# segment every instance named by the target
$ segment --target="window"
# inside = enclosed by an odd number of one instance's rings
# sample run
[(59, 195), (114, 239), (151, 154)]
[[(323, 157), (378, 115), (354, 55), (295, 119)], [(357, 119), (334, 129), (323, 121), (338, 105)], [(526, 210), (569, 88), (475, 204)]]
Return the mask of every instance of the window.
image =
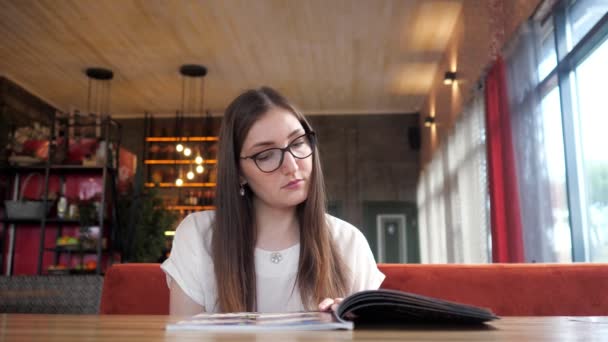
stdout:
[[(522, 26), (517, 38), (503, 51), (507, 66), (508, 102), (511, 110), (522, 218), (526, 260), (530, 262), (608, 262), (608, 94), (605, 84), (608, 80), (608, 0), (560, 0), (548, 1), (536, 17)], [(475, 263), (491, 261), (491, 245), (485, 152), (484, 111), (483, 94), (474, 94), (472, 103), (465, 108), (446, 140), (438, 149), (422, 174), (418, 186), (418, 199), (422, 262), (444, 262)]]
[(582, 171), (580, 184), (581, 202), (583, 222), (583, 235), (586, 260), (596, 262), (608, 262), (608, 138), (607, 134), (608, 126), (608, 114), (606, 103), (606, 82), (608, 78), (608, 38), (579, 64), (574, 71), (573, 93), (575, 107), (572, 112), (578, 129), (576, 142), (580, 147), (581, 155), (578, 159), (579, 167)]
[(557, 58), (555, 46), (555, 36), (553, 24), (553, 18), (549, 17), (538, 24), (539, 38), (538, 46), (540, 57), (540, 62), (538, 68), (538, 79), (541, 80), (548, 76), (553, 71), (557, 65)]
[(572, 261), (571, 246), (571, 232), (570, 228), (568, 202), (566, 188), (566, 172), (564, 154), (563, 131), (562, 126), (559, 89), (556, 84), (542, 96), (540, 105), (542, 114), (544, 145), (544, 155), (546, 159), (548, 184), (550, 188), (549, 193), (553, 227), (549, 230), (546, 237), (549, 241), (556, 262), (568, 262)]
[(508, 67), (508, 90), (516, 157), (526, 259), (530, 262), (608, 261), (608, 150), (608, 115), (604, 82), (608, 79), (608, 0), (561, 0), (551, 9), (546, 6), (520, 28), (518, 35), (507, 47), (505, 55)]
[[(560, 261), (567, 258), (566, 248), (570, 241), (573, 261), (608, 262), (608, 151), (608, 136), (605, 131), (608, 124), (605, 84), (608, 75), (608, 0), (562, 0), (555, 8), (551, 16), (553, 20), (552, 28), (544, 29), (554, 35), (556, 43), (551, 46), (545, 37), (551, 34), (547, 32), (539, 37), (539, 76), (544, 76), (540, 88), (549, 90), (542, 93), (542, 109), (544, 120), (547, 124), (545, 131), (547, 142), (548, 167), (552, 184), (567, 183), (567, 193), (562, 193), (557, 186), (552, 194), (555, 227), (553, 238), (555, 251), (559, 256)], [(560, 167), (562, 162), (558, 156), (560, 134), (563, 138), (563, 147), (565, 151), (564, 167)], [(554, 115), (561, 109), (561, 121)], [(569, 230), (571, 238), (569, 242), (565, 233)], [(558, 63), (551, 62), (555, 53)]]
[(571, 51), (591, 29), (608, 11), (608, 0), (576, 0), (571, 2), (567, 9), (567, 23), (566, 38), (568, 51)]
[(466, 107), (456, 123), (453, 131), (435, 153), (432, 160), (423, 171), (419, 180), (417, 192), (420, 238), (421, 262), (426, 263), (485, 263), (491, 261), (489, 218), (489, 207), (485, 135), (485, 104), (482, 92), (478, 92)]

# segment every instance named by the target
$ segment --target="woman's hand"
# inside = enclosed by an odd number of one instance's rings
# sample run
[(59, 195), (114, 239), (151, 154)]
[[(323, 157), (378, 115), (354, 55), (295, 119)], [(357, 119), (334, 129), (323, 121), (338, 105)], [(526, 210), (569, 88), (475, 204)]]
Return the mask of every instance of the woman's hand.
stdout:
[(319, 303), (318, 307), (320, 311), (336, 311), (338, 307), (338, 306), (343, 300), (343, 298), (334, 298), (336, 299), (329, 298), (325, 298), (325, 299), (320, 302), (322, 303)]

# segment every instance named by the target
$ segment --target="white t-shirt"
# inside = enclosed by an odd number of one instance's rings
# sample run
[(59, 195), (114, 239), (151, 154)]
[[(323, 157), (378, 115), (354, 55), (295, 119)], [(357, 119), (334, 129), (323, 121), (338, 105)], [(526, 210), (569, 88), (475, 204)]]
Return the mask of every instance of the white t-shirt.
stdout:
[[(176, 231), (170, 256), (161, 266), (167, 276), (168, 286), (173, 279), (191, 299), (204, 307), (207, 312), (217, 312), (217, 291), (210, 245), (214, 211), (204, 211), (190, 214), (181, 222)], [(298, 287), (294, 285), (297, 272), (300, 245), (298, 244), (280, 251), (267, 251), (255, 248), (255, 258), (257, 301), (257, 312), (291, 312), (304, 310)], [(330, 215), (326, 215), (331, 234), (351, 275), (351, 283), (348, 289), (349, 293), (379, 288), (385, 277), (378, 269), (369, 245), (363, 234), (352, 225)], [(277, 263), (278, 252), (281, 260)]]

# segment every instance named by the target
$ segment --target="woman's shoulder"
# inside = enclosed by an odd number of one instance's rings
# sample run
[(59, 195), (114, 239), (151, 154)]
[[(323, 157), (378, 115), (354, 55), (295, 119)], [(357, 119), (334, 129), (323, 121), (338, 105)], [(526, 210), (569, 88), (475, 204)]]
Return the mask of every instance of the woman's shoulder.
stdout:
[(207, 211), (201, 211), (192, 213), (185, 217), (177, 227), (175, 235), (175, 239), (178, 239), (182, 241), (189, 241), (189, 243), (202, 243), (206, 248), (208, 245), (211, 237), (213, 220), (215, 216), (215, 212), (211, 210)]
[(189, 223), (189, 226), (193, 226), (200, 232), (207, 231), (205, 230), (210, 230), (215, 216), (215, 211), (211, 210), (205, 211), (200, 211), (192, 213), (186, 216), (183, 221)]
[(331, 234), (334, 240), (338, 245), (342, 246), (346, 245), (349, 246), (353, 246), (360, 241), (365, 239), (364, 235), (360, 230), (350, 223), (326, 213), (326, 219)]

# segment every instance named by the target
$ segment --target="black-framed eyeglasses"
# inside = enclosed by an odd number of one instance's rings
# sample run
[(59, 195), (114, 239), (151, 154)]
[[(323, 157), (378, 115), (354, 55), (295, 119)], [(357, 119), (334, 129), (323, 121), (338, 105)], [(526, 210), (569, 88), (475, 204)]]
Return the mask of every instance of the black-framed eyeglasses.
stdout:
[(304, 159), (309, 157), (314, 153), (315, 136), (315, 132), (309, 132), (296, 138), (285, 148), (273, 148), (267, 149), (249, 156), (241, 157), (241, 159), (252, 159), (260, 171), (267, 173), (271, 173), (280, 168), (283, 162), (285, 152), (289, 152), (295, 159)]

